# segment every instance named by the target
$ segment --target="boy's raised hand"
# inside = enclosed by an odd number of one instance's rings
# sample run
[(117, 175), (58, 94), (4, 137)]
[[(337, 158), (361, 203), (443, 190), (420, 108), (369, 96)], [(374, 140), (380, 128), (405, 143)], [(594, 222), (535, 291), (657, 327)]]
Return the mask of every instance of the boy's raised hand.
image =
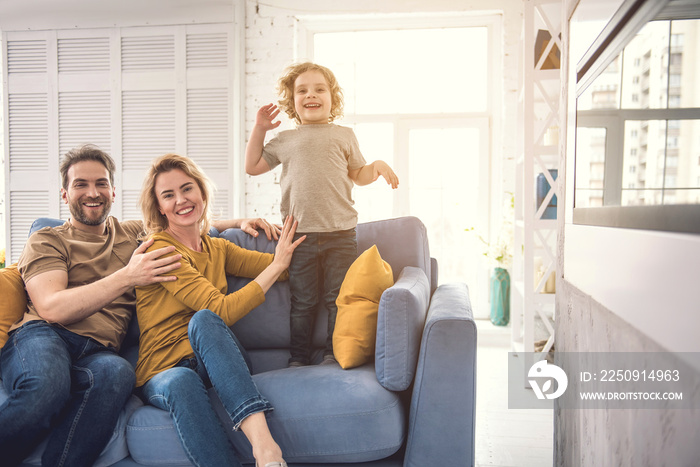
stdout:
[(268, 131), (277, 128), (281, 123), (281, 121), (272, 122), (279, 115), (280, 111), (278, 107), (274, 104), (269, 104), (262, 107), (257, 111), (255, 125), (260, 127), (266, 131)]

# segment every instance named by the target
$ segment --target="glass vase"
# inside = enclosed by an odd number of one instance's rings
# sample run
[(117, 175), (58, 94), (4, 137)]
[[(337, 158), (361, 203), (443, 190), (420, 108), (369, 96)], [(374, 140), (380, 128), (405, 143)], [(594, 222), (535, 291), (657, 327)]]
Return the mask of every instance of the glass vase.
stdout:
[(505, 268), (496, 267), (491, 277), (490, 292), (490, 319), (493, 324), (499, 326), (504, 326), (508, 325), (510, 316), (510, 277), (508, 272)]

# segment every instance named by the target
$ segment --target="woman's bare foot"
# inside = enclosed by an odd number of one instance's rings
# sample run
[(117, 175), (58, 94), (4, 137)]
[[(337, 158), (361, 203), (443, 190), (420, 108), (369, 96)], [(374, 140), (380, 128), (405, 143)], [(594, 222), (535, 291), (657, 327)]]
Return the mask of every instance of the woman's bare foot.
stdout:
[(251, 415), (244, 419), (240, 426), (241, 431), (243, 431), (251, 444), (254, 457), (258, 466), (265, 467), (271, 462), (274, 466), (276, 462), (283, 467), (287, 465), (283, 460), (281, 448), (273, 439), (268, 427), (264, 413), (259, 412)]

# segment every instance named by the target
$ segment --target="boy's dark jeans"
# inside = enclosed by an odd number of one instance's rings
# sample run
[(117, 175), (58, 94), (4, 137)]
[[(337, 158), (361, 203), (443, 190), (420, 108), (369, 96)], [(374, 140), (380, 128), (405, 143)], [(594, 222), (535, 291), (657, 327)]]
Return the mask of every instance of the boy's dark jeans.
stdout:
[(332, 336), (335, 325), (337, 310), (336, 301), (341, 285), (350, 266), (357, 257), (356, 228), (344, 231), (317, 233), (296, 233), (295, 240), (303, 235), (308, 236), (295, 250), (289, 267), (291, 296), (291, 313), (290, 318), (291, 340), (291, 362), (309, 363), (315, 319), (319, 303), (323, 303), (329, 314), (326, 345), (323, 356), (333, 355)]

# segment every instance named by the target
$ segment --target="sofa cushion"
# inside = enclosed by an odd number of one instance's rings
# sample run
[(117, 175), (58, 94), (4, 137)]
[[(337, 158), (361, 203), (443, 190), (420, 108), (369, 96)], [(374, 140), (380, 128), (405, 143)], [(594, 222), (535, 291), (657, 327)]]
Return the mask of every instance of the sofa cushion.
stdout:
[[(378, 384), (372, 364), (345, 371), (334, 365), (316, 365), (299, 368), (289, 368), (266, 372), (252, 377), (260, 391), (273, 404), (274, 410), (268, 414), (268, 424), (275, 440), (281, 446), (286, 462), (341, 462), (345, 463), (370, 461), (384, 458), (393, 454), (402, 446), (406, 432), (405, 412), (397, 394), (386, 390)], [(146, 406), (137, 410), (131, 418), (127, 427), (127, 441), (131, 455), (135, 461), (145, 465), (189, 465), (168, 412), (150, 406)], [(232, 425), (214, 391), (210, 390), (212, 402), (223, 423), (239, 459), (244, 463), (254, 463), (249, 443), (242, 432), (232, 430)]]
[(406, 430), (405, 411), (398, 394), (385, 389), (378, 383), (372, 363), (349, 370), (342, 370), (338, 365), (317, 365), (279, 370), (256, 375), (254, 379), (261, 392), (275, 408), (268, 421), (272, 434), (281, 447), (286, 460), (292, 462), (340, 462), (345, 463), (370, 461), (385, 458), (399, 450), (405, 440)]
[[(265, 295), (265, 301), (242, 318), (231, 327), (245, 349), (259, 349), (289, 348), (290, 342), (290, 333), (289, 314), (291, 298), (288, 281), (274, 283)], [(251, 279), (232, 276), (227, 277), (229, 293), (240, 289), (249, 283)]]
[[(288, 281), (274, 283), (266, 294), (265, 301), (231, 327), (241, 343), (246, 350), (259, 349), (273, 349), (288, 348), (290, 343), (289, 314), (290, 295)], [(268, 253), (274, 253), (276, 242), (268, 240), (264, 234), (260, 233), (257, 237), (253, 237), (239, 229), (228, 229), (219, 234), (219, 238), (224, 238), (243, 248)], [(228, 291), (233, 292), (240, 289), (249, 283), (251, 279), (232, 276), (228, 276)]]
[(377, 320), (377, 314), (382, 293), (393, 284), (393, 275), (391, 267), (380, 256), (376, 246), (372, 246), (361, 254), (353, 263), (348, 270), (342, 284), (336, 301), (338, 309), (333, 339), (333, 348), (335, 357), (342, 368), (346, 369), (359, 366), (369, 361), (374, 354), (376, 338)]
[(13, 324), (22, 318), (27, 310), (27, 297), (21, 275), (18, 270), (16, 263), (0, 270), (0, 304), (0, 350), (8, 339), (8, 331)]
[(402, 391), (408, 389), (414, 377), (420, 349), (420, 343), (430, 298), (430, 285), (423, 270), (415, 267), (406, 267), (401, 273), (395, 285), (386, 290), (382, 295), (379, 305), (376, 339), (375, 366), (378, 381), (387, 389), (394, 391)]

